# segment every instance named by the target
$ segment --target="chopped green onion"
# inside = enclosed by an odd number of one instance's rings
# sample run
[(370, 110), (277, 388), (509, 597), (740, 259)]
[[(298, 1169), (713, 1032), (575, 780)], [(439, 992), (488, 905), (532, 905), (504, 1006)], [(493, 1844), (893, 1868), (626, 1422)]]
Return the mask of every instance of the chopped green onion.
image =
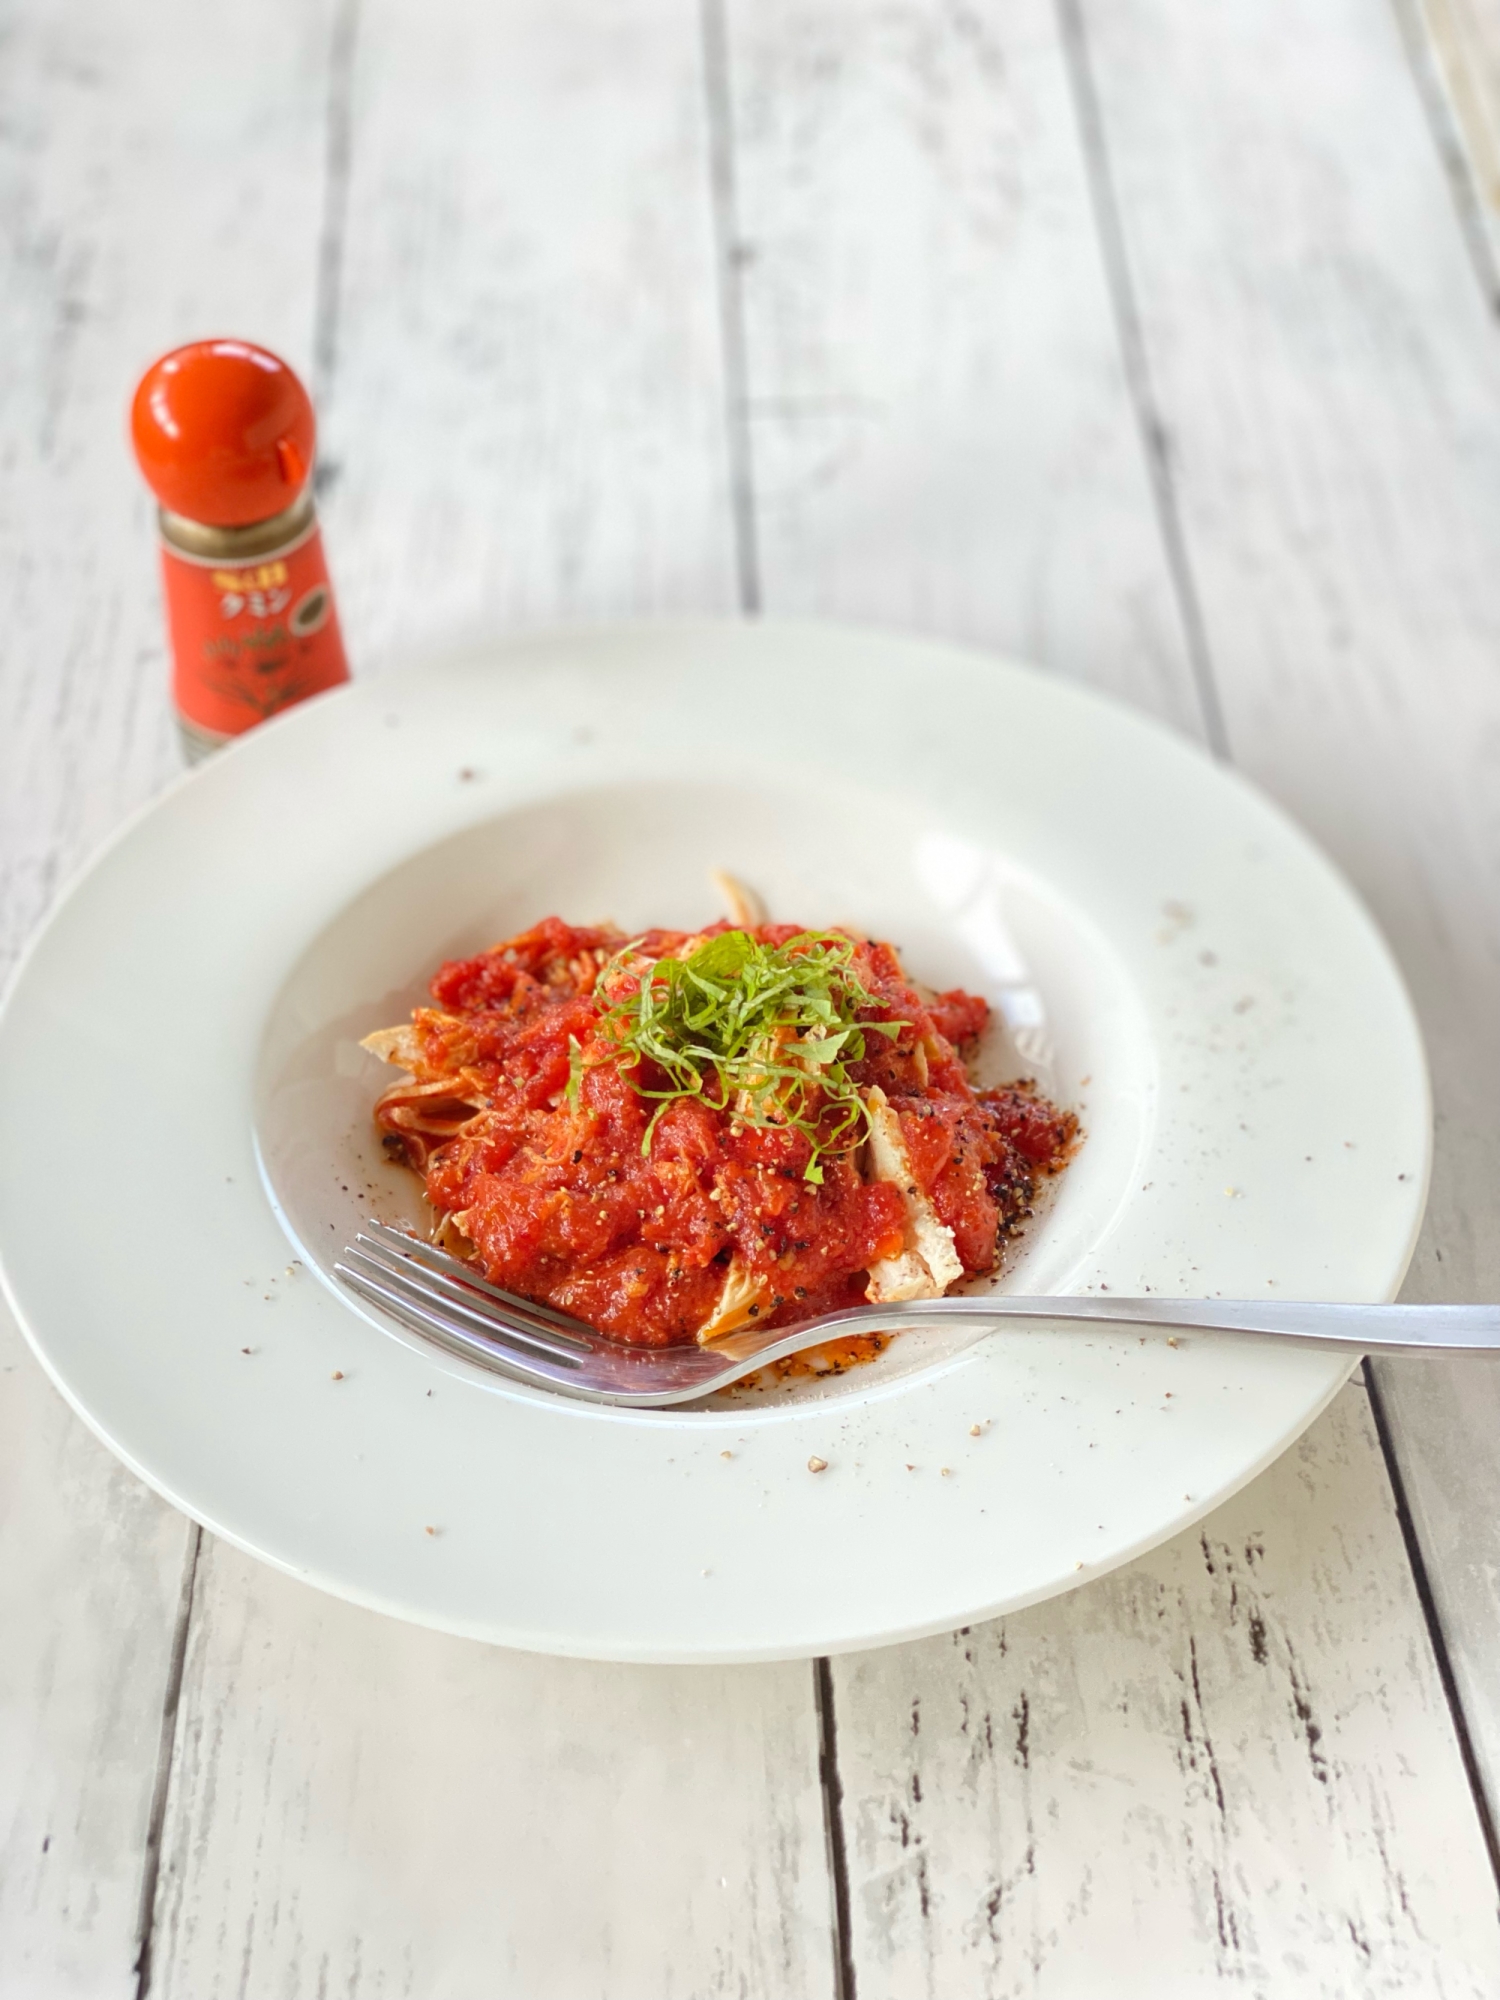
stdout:
[[(656, 1123), (671, 1101), (691, 1097), (754, 1128), (795, 1128), (812, 1148), (803, 1178), (822, 1183), (822, 1158), (851, 1149), (863, 1137), (868, 1120), (863, 1100), (847, 1068), (864, 1057), (869, 1032), (896, 1038), (907, 1023), (858, 1018), (881, 1005), (852, 971), (854, 942), (838, 933), (801, 933), (779, 947), (762, 943), (745, 930), (731, 930), (709, 940), (685, 959), (648, 960), (628, 945), (601, 971), (596, 991), (603, 993), (639, 966), (639, 987), (606, 1009), (597, 1031), (616, 1046), (612, 1056), (628, 1074), (649, 1062), (666, 1080), (661, 1088), (627, 1077), (640, 1096), (658, 1101), (641, 1146), (648, 1154)], [(576, 1039), (570, 1049), (569, 1101), (578, 1102), (586, 1059)]]

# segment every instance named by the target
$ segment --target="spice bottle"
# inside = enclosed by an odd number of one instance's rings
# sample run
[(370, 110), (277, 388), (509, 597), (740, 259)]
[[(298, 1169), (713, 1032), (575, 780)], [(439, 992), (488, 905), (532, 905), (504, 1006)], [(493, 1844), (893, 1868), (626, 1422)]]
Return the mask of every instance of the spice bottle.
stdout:
[(141, 470), (158, 501), (163, 581), (176, 706), (188, 760), (193, 762), (282, 709), (350, 678), (312, 498), (315, 420), (310, 398), (292, 370), (278, 356), (245, 342), (225, 339), (192, 343), (163, 356), (145, 373), (135, 394), (131, 417), (132, 441)]

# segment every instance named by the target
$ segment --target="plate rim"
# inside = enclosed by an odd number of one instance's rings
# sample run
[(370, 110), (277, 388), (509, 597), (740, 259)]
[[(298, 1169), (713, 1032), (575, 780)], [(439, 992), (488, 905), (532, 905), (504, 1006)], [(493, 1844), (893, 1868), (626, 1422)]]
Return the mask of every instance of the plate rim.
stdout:
[[(1098, 707), (1188, 753), (1268, 812), (1333, 883), (1383, 961), (1415, 1062), (1408, 1082), (1420, 1093), (1423, 1148), (1406, 1235), (1383, 1296), (1396, 1297), (1416, 1249), (1427, 1206), (1435, 1154), (1430, 1066), (1410, 986), (1383, 930), (1341, 866), (1276, 799), (1242, 771), (1213, 757), (1199, 742), (1119, 697), (994, 650), (919, 633), (833, 620), (688, 618), (577, 621), (533, 630), (470, 636), (444, 647), (410, 649), (396, 671), (387, 670), (299, 705), (233, 743), (213, 761), (271, 756), (270, 746), (335, 703), (412, 688), (423, 676), (470, 664), (586, 644), (596, 658), (609, 647), (662, 637), (692, 639), (756, 630), (757, 642), (849, 640), (944, 654), (967, 669), (1007, 668), (1089, 706)], [(179, 1511), (253, 1558), (349, 1602), (434, 1629), (541, 1654), (643, 1663), (715, 1665), (799, 1659), (900, 1643), (956, 1629), (950, 1616), (818, 1639), (817, 1645), (674, 1649), (644, 1643), (609, 1647), (512, 1629), (497, 1637), (493, 1620), (434, 1616), (341, 1576), (287, 1559), (189, 1501), (112, 1434), (65, 1378), (15, 1291), (4, 1243), (0, 1240), (0, 1292), (47, 1377), (89, 1429), (132, 1473)], [(1207, 1517), (1291, 1447), (1343, 1389), (1360, 1363), (1355, 1355), (1320, 1397), (1232, 1479), (1136, 1541), (1120, 1545), (1076, 1578), (1053, 1579), (1033, 1590), (1007, 1594), (964, 1615), (964, 1622), (979, 1622), (1047, 1600), (1137, 1559)], [(126, 816), (64, 880), (13, 964), (0, 995), (0, 1036), (15, 1001), (60, 914), (142, 826), (203, 777), (201, 768), (182, 771)]]

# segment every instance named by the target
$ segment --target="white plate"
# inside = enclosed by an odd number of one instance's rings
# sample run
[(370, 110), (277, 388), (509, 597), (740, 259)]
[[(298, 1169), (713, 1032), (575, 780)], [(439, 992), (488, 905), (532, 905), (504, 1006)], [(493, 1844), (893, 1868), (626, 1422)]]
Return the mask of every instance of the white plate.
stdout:
[(482, 1374), (358, 1314), (321, 1271), (367, 1205), (410, 1205), (411, 1181), (371, 1157), (367, 1113), (383, 1079), (352, 1042), (402, 1013), (440, 957), (476, 948), (542, 915), (690, 925), (716, 914), (705, 871), (727, 866), (792, 920), (861, 923), (898, 941), (915, 976), (986, 992), (1089, 1137), (1004, 1281), (1010, 1288), (1381, 1300), (1398, 1287), (1423, 1209), (1431, 1132), (1424, 1062), (1409, 1003), (1378, 933), (1326, 860), (1259, 794), (1159, 728), (1051, 678), (929, 643), (824, 628), (701, 625), (562, 635), (330, 695), (257, 732), (139, 817), (73, 888), (33, 946), (0, 1017), (0, 1245), (6, 1290), (48, 1372), (95, 1430), (140, 1476), (219, 1535), (321, 1587), (403, 1617), (521, 1647), (625, 1660), (736, 1660), (799, 1656), (943, 1630), (1056, 1593), (1150, 1546), (1218, 1503), (1294, 1439), (1346, 1377), (1344, 1361), (1244, 1340), (1018, 1331), (884, 1374), (854, 1372), (822, 1395), (645, 1415), (569, 1403)]

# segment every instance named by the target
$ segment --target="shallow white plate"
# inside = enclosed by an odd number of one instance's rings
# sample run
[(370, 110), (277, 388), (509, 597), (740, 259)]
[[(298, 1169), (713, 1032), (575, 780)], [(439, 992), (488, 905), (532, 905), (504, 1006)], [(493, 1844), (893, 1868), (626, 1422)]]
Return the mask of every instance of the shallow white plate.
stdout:
[(333, 694), (255, 733), (138, 818), (71, 890), (25, 960), (0, 1021), (0, 1249), (6, 1290), (46, 1368), (85, 1419), (140, 1476), (219, 1535), (317, 1585), (400, 1616), (521, 1647), (620, 1659), (727, 1660), (810, 1655), (949, 1628), (1062, 1591), (1162, 1539), (1217, 1503), (1294, 1439), (1346, 1377), (1344, 1361), (1243, 1340), (1013, 1330), (956, 1353), (918, 1351), (807, 1394), (640, 1415), (566, 1402), (483, 1374), (362, 1315), (325, 1278), (327, 1262), (368, 1208), (414, 1213), (413, 1183), (371, 1149), (367, 1113), (385, 1078), (353, 1045), (370, 1027), (399, 1019), (440, 957), (478, 948), (542, 915), (691, 926), (716, 914), (706, 871), (726, 866), (792, 921), (860, 924), (898, 941), (915, 976), (989, 994), (1022, 1061), (1082, 1113), (1088, 1140), (1002, 1282), (1012, 1289), (1381, 1300), (1398, 1287), (1423, 1209), (1430, 1139), (1426, 1073), (1409, 1003), (1380, 937), (1328, 862), (1260, 795), (1168, 734), (1071, 686), (948, 647), (826, 628), (697, 625), (563, 635)]

